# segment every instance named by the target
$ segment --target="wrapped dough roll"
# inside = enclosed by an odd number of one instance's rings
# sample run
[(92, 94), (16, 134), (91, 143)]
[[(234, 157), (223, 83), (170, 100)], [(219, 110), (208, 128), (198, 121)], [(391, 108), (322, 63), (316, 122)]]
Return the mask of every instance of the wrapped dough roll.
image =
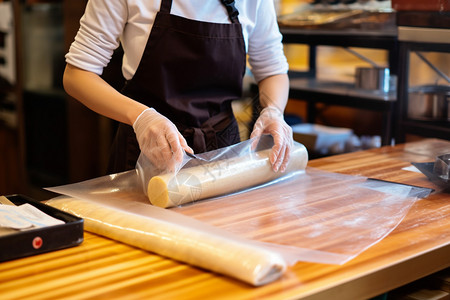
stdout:
[[(168, 221), (163, 218), (142, 216), (104, 205), (95, 202), (70, 198), (49, 199), (46, 204), (84, 218), (85, 230), (111, 238), (164, 256), (236, 278), (256, 286), (268, 283), (280, 277), (286, 268), (286, 264), (282, 257), (278, 254), (257, 246), (247, 241), (220, 235), (215, 232), (210, 232), (206, 229), (201, 229), (181, 223), (179, 224)], [(163, 214), (160, 208), (152, 207), (155, 215)], [(175, 214), (173, 218), (178, 219), (182, 217), (175, 213), (167, 211), (165, 212)]]
[(305, 169), (308, 161), (308, 156), (306, 148), (301, 144), (295, 143), (288, 166), (285, 173), (277, 172), (273, 172), (269, 159), (270, 149), (251, 153), (230, 159), (225, 159), (196, 166), (182, 169), (175, 175), (171, 173), (164, 174), (152, 177), (148, 184), (148, 198), (153, 205), (164, 208), (171, 207), (191, 202), (198, 200), (234, 192), (247, 188), (253, 187), (273, 180), (295, 171)]

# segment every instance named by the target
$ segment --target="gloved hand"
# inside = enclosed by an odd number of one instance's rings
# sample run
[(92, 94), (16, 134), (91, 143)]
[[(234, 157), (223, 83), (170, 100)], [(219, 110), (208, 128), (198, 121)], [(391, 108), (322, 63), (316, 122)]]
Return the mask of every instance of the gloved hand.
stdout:
[(193, 150), (188, 146), (186, 141), (172, 122), (152, 108), (148, 108), (141, 113), (134, 122), (133, 127), (141, 151), (159, 170), (171, 172), (176, 171), (183, 161), (183, 150), (193, 153)]
[(291, 151), (293, 147), (293, 137), (292, 128), (284, 121), (283, 114), (277, 107), (269, 106), (262, 110), (255, 124), (250, 138), (255, 138), (254, 145), (255, 148), (262, 134), (271, 134), (274, 140), (274, 144), (269, 159), (273, 169), (276, 172), (280, 171), (285, 172), (289, 160)]

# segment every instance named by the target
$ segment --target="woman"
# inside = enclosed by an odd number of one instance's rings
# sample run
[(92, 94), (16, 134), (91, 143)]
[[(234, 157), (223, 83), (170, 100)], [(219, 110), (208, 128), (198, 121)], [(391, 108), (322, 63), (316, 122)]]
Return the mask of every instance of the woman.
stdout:
[[(286, 104), (288, 93), (287, 61), (284, 55), (273, 2), (268, 0), (239, 0), (236, 4), (231, 0), (146, 0), (90, 0), (80, 23), (80, 28), (66, 58), (67, 65), (64, 75), (64, 87), (69, 94), (94, 111), (120, 122), (113, 149), (111, 173), (134, 168), (140, 149), (159, 169), (172, 169), (182, 161), (184, 152), (204, 152), (239, 142), (238, 128), (231, 109), (231, 101), (241, 97), (242, 81), (246, 66), (246, 54), (259, 87), (262, 110), (255, 124), (251, 137), (257, 139), (263, 134), (272, 134), (275, 143), (271, 152), (270, 161), (274, 171), (285, 171), (292, 146), (292, 129), (284, 122), (282, 112)], [(127, 82), (119, 93), (100, 77), (120, 42), (124, 51), (122, 71)]]

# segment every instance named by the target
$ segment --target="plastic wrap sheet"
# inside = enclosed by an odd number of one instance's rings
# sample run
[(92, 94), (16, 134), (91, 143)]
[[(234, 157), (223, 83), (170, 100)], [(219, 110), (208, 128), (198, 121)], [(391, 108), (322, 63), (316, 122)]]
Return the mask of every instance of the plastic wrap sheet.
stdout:
[[(427, 196), (427, 190), (389, 182), (370, 180), (364, 177), (352, 176), (326, 172), (310, 168), (303, 172), (292, 171), (279, 178), (266, 183), (238, 190), (233, 193), (194, 202), (166, 210), (151, 206), (145, 193), (146, 183), (153, 176), (158, 175), (157, 171), (142, 164), (135, 170), (94, 179), (85, 182), (49, 189), (55, 192), (90, 201), (113, 208), (125, 213), (132, 213), (151, 220), (161, 220), (172, 226), (199, 231), (214, 236), (242, 240), (253, 240), (252, 245), (266, 250), (283, 258), (283, 264), (289, 265), (299, 261), (338, 264), (343, 264), (386, 236), (400, 223), (417, 198)], [(251, 140), (235, 146), (199, 155), (200, 159), (185, 158), (183, 169), (205, 163), (216, 168), (225, 168), (224, 164), (210, 164), (228, 159), (252, 153)], [(141, 230), (147, 235), (155, 235), (162, 239), (166, 238), (157, 232), (153, 232), (151, 226)], [(110, 224), (101, 234), (107, 234), (115, 224)], [(128, 230), (126, 223), (119, 226), (121, 230)], [(166, 220), (164, 215), (170, 212), (172, 217)], [(217, 246), (211, 245), (209, 251), (214, 251)], [(213, 174), (217, 174), (217, 170), (206, 170)], [(79, 215), (89, 220), (89, 214)], [(102, 224), (100, 219), (94, 221)], [(198, 247), (206, 247), (203, 243)], [(274, 269), (282, 270), (282, 266)]]
[(173, 210), (247, 238), (267, 243), (270, 248), (279, 250), (291, 264), (299, 260), (306, 261), (336, 264), (344, 263), (387, 236), (401, 221), (417, 198), (427, 196), (432, 190), (359, 177), (325, 172), (309, 167), (305, 174), (298, 174), (288, 179), (256, 189), (249, 190), (242, 194), (236, 194), (175, 208)]
[(138, 172), (144, 191), (153, 205), (166, 208), (216, 196), (228, 194), (263, 184), (275, 179), (284, 177), (305, 170), (309, 156), (306, 149), (301, 143), (294, 143), (290, 156), (290, 160), (284, 172), (273, 172), (269, 159), (273, 143), (272, 138), (267, 135), (258, 140), (250, 140), (228, 147), (198, 155), (196, 159), (188, 158), (183, 160), (183, 167), (175, 172), (157, 174), (152, 164), (142, 154), (137, 165)]

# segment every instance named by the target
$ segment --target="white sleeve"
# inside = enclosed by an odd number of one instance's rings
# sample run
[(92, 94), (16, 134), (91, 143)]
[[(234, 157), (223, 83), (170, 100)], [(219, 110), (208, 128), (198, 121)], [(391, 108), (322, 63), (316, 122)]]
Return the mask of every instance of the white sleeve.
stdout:
[(288, 73), (288, 64), (283, 50), (282, 37), (278, 26), (276, 13), (273, 1), (263, 0), (264, 1), (259, 1), (259, 3), (255, 17), (255, 26), (251, 33), (249, 31), (249, 43), (248, 47), (249, 63), (256, 82), (258, 82), (269, 76)]
[(84, 14), (80, 21), (80, 28), (66, 56), (66, 62), (82, 69), (101, 75), (104, 67), (108, 64), (114, 51), (119, 45), (119, 39), (122, 33), (127, 20), (127, 5), (126, 0), (117, 0), (113, 1), (105, 0), (89, 0)]

